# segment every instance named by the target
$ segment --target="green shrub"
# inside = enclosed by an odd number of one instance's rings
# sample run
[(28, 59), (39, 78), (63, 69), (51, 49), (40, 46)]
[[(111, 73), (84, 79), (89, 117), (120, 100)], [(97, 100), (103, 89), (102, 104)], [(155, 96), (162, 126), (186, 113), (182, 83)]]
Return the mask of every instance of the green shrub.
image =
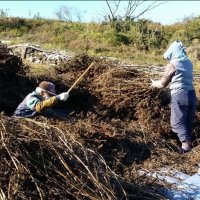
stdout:
[[(44, 47), (58, 49), (68, 49), (76, 51), (86, 51), (92, 53), (102, 54), (115, 57), (123, 56), (125, 58), (134, 59), (138, 61), (140, 57), (144, 58), (140, 62), (146, 62), (145, 59), (149, 62), (153, 62), (153, 58), (158, 63), (158, 57), (162, 57), (163, 52), (168, 48), (169, 44), (175, 40), (180, 39), (188, 47), (194, 45), (198, 45), (200, 40), (200, 17), (195, 18), (191, 18), (180, 23), (165, 26), (145, 19), (141, 19), (133, 22), (130, 18), (123, 21), (118, 19), (111, 23), (109, 22), (95, 23), (93, 22), (89, 23), (69, 22), (38, 18), (40, 19), (27, 19), (8, 17), (3, 17), (0, 21), (0, 34), (1, 38), (7, 38), (14, 41), (30, 42), (42, 45)], [(148, 53), (149, 55), (141, 56), (143, 55)]]

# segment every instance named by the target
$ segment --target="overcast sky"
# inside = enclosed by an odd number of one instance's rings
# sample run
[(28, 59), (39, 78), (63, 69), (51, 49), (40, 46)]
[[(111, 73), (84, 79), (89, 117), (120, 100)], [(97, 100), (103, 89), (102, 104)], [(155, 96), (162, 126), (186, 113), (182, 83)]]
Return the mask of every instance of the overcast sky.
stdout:
[[(105, 1), (101, 0), (102, 1), (0, 1), (0, 9), (4, 10), (8, 9), (9, 16), (27, 17), (25, 18), (33, 17), (35, 14), (40, 13), (40, 16), (46, 18), (56, 18), (55, 13), (59, 8), (61, 6), (66, 6), (74, 8), (81, 10), (83, 16), (82, 21), (88, 22), (93, 21), (100, 21), (104, 18), (101, 16), (105, 15), (105, 11), (107, 10), (107, 6)], [(200, 16), (200, 1), (159, 1), (160, 3), (162, 2), (164, 3), (142, 16), (155, 22), (159, 22), (162, 24), (172, 24), (181, 21), (185, 18), (191, 16)], [(150, 3), (150, 1), (144, 3)], [(127, 2), (123, 2), (124, 4)]]

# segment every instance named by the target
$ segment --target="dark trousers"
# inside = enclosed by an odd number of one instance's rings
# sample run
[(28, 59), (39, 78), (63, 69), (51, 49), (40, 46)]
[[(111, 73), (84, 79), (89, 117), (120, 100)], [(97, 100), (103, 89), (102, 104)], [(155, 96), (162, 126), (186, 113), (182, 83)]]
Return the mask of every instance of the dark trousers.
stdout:
[(177, 135), (179, 139), (181, 142), (188, 141), (190, 142), (191, 141), (192, 133), (192, 124), (194, 120), (195, 116), (196, 106), (196, 95), (194, 90), (184, 91), (183, 89), (182, 91), (176, 92), (171, 94), (171, 117), (170, 121), (173, 132), (177, 133)]

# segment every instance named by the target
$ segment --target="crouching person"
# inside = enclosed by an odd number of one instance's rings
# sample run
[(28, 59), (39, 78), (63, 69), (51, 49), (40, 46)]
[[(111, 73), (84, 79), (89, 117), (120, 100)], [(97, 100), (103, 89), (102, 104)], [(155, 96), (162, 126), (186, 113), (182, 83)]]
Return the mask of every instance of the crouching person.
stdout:
[(14, 117), (32, 117), (41, 115), (47, 117), (51, 117), (62, 118), (67, 117), (67, 114), (63, 112), (57, 110), (53, 108), (58, 102), (65, 101), (67, 100), (69, 96), (69, 92), (60, 93), (62, 94), (57, 95), (55, 90), (55, 86), (52, 82), (42, 81), (36, 89), (36, 90), (26, 96), (24, 100), (19, 104), (17, 108), (13, 114)]

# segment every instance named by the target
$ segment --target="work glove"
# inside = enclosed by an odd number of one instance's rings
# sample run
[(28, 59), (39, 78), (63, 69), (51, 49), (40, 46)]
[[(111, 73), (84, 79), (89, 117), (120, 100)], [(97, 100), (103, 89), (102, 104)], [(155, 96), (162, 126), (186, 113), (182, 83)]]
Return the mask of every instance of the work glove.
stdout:
[(66, 101), (69, 97), (69, 93), (67, 92), (63, 92), (65, 93), (62, 93), (58, 95), (57, 96), (58, 99), (62, 101)]
[(157, 88), (163, 88), (163, 86), (160, 80), (155, 80), (151, 79), (151, 83), (152, 81), (151, 86), (152, 88), (156, 87)]

